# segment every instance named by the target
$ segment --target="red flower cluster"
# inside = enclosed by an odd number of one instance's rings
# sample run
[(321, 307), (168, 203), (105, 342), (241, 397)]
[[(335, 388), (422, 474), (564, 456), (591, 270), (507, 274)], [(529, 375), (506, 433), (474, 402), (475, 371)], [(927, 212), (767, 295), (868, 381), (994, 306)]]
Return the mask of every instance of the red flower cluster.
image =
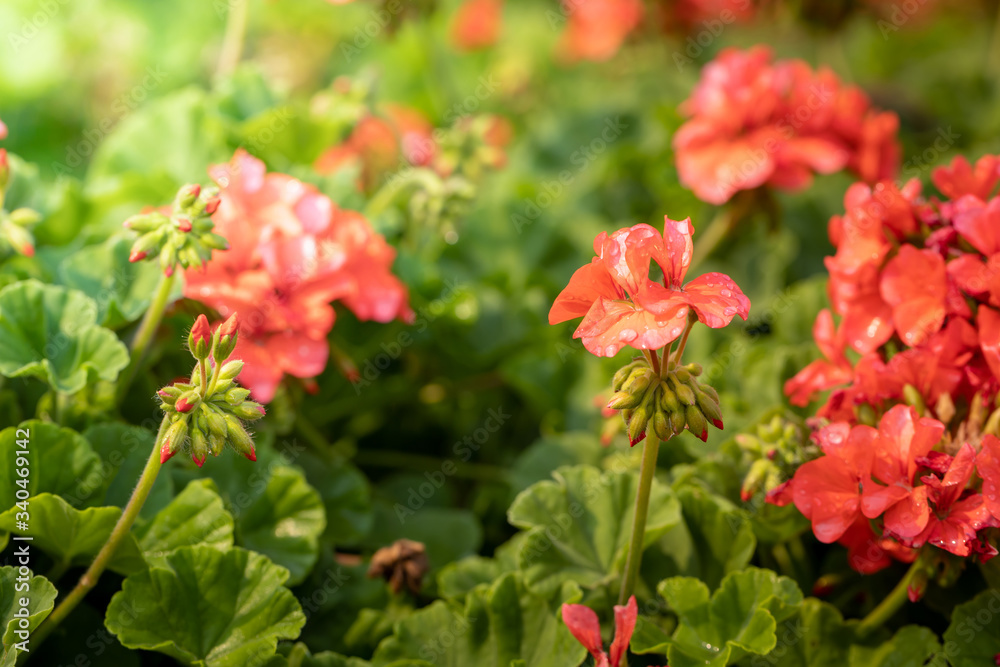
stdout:
[[(720, 328), (729, 324), (736, 314), (746, 320), (750, 306), (749, 300), (729, 276), (719, 273), (705, 274), (687, 283), (683, 282), (693, 255), (691, 219), (675, 221), (667, 217), (662, 235), (650, 225), (642, 224), (618, 230), (610, 236), (603, 232), (594, 240), (596, 258), (573, 274), (567, 287), (559, 294), (549, 313), (550, 325), (581, 317), (585, 318), (574, 333), (574, 338), (582, 338), (584, 346), (596, 356), (615, 356), (626, 344), (641, 350), (658, 350), (676, 339), (686, 327), (689, 310), (693, 310), (699, 321), (712, 328)], [(663, 271), (663, 284), (656, 282), (649, 277), (651, 259)]]
[(359, 213), (338, 208), (330, 199), (311, 186), (281, 173), (267, 173), (263, 163), (240, 149), (229, 164), (212, 166), (210, 174), (220, 188), (220, 206), (212, 218), (217, 232), (229, 240), (230, 251), (215, 254), (203, 269), (186, 271), (185, 296), (208, 305), (224, 316), (238, 310), (242, 314), (237, 348), (233, 358), (245, 362), (240, 380), (260, 402), (270, 402), (284, 374), (307, 379), (323, 372), (330, 352), (326, 338), (334, 324), (335, 312), (330, 302), (341, 301), (362, 320), (387, 321), (412, 318), (406, 287), (389, 271), (396, 253)]
[[(810, 520), (818, 540), (828, 543), (838, 541), (848, 546), (851, 566), (867, 574), (887, 566), (893, 558), (909, 562), (916, 557), (916, 549), (928, 543), (962, 557), (977, 553), (985, 560), (998, 552), (977, 534), (983, 529), (1000, 525), (1000, 440), (991, 435), (984, 436), (979, 454), (968, 441), (957, 447), (946, 447), (945, 426), (939, 420), (921, 417), (909, 406), (897, 405), (884, 414), (877, 428), (836, 421), (814, 435), (824, 455), (801, 466), (791, 480), (774, 490), (768, 498), (780, 506), (791, 502)], [(983, 480), (981, 493), (972, 481), (975, 470)], [(876, 520), (882, 534), (874, 532), (869, 521)], [(940, 450), (945, 448), (954, 449), (953, 455)]]
[(737, 192), (767, 185), (791, 191), (807, 187), (814, 172), (831, 173), (847, 168), (869, 183), (896, 176), (901, 152), (897, 141), (898, 117), (890, 112), (880, 112), (872, 108), (866, 95), (856, 87), (843, 85), (830, 69), (814, 70), (802, 60), (773, 61), (770, 49), (759, 45), (749, 50), (727, 49), (704, 68), (700, 82), (681, 110), (691, 117), (678, 131), (674, 139), (680, 181), (704, 201), (721, 205)]
[(625, 39), (640, 24), (644, 11), (642, 0), (562, 0), (562, 10), (567, 19), (567, 24), (561, 38), (560, 51), (568, 61), (588, 60), (593, 61), (605, 61), (617, 53)]
[[(856, 183), (845, 195), (846, 214), (831, 219), (829, 233), (837, 253), (825, 261), (830, 274), (828, 290), (839, 323), (828, 310), (819, 314), (813, 335), (825, 358), (812, 363), (786, 383), (785, 390), (793, 404), (806, 406), (818, 391), (834, 390), (818, 414), (831, 419), (853, 421), (856, 405), (867, 404), (882, 410), (916, 393), (927, 406), (936, 406), (939, 400), (971, 402), (976, 394), (995, 397), (1000, 380), (1000, 197), (989, 197), (1000, 178), (1000, 158), (986, 155), (973, 169), (963, 157), (956, 158), (950, 167), (935, 169), (932, 179), (948, 200), (921, 198), (919, 182), (913, 180), (900, 189), (885, 181), (872, 188)], [(862, 356), (854, 363), (847, 357), (849, 349)]]

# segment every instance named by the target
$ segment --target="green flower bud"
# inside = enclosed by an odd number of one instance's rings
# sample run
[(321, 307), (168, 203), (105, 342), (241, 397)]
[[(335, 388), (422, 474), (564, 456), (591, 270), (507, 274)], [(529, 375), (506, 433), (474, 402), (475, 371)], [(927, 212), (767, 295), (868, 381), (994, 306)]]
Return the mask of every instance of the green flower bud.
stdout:
[(722, 429), (723, 425), (722, 413), (719, 404), (711, 398), (708, 394), (700, 390), (697, 394), (697, 405), (706, 418), (717, 428)]
[(685, 417), (689, 431), (697, 437), (704, 441), (707, 441), (707, 422), (705, 417), (696, 405), (690, 405), (685, 408)]
[(225, 363), (222, 367), (220, 373), (220, 380), (231, 380), (237, 377), (242, 370), (244, 363), (238, 360), (234, 360)]
[(654, 433), (658, 439), (664, 442), (668, 440), (674, 435), (672, 431), (668, 420), (664, 412), (658, 410), (654, 412), (652, 420), (652, 426)]
[(192, 459), (198, 467), (202, 466), (210, 452), (210, 445), (206, 436), (200, 429), (193, 429), (191, 432), (191, 453)]
[(682, 410), (681, 405), (677, 398), (676, 394), (668, 387), (666, 382), (660, 382), (660, 403), (661, 407), (665, 412), (672, 413), (679, 412)]
[(252, 461), (256, 461), (254, 444), (252, 439), (237, 418), (231, 415), (225, 417), (227, 428), (227, 440), (233, 445), (237, 452)]
[(673, 371), (674, 377), (681, 383), (686, 385), (690, 383), (692, 378), (691, 373), (683, 367), (680, 367)]
[(612, 388), (613, 392), (617, 392), (621, 391), (624, 384), (635, 369), (645, 364), (641, 361), (635, 361), (621, 368), (614, 374), (612, 382)]
[(233, 387), (225, 392), (225, 399), (228, 404), (233, 406), (237, 406), (243, 403), (249, 397), (250, 391), (247, 389), (240, 387)]
[(168, 427), (163, 438), (161, 445), (161, 464), (165, 462), (180, 450), (186, 440), (188, 428), (188, 421), (186, 415), (175, 419)]
[(682, 367), (687, 370), (691, 375), (696, 377), (701, 375), (703, 372), (703, 368), (700, 364), (692, 362)]
[(694, 391), (687, 385), (682, 383), (673, 375), (669, 375), (668, 379), (679, 401), (683, 404), (689, 406), (695, 405), (696, 401), (696, 397)]
[(41, 221), (42, 217), (40, 213), (31, 209), (22, 207), (14, 210), (9, 214), (9, 218), (12, 223), (21, 227), (26, 227), (31, 226)]
[(642, 440), (645, 435), (646, 428), (651, 415), (647, 405), (643, 404), (633, 410), (627, 423), (627, 432), (631, 446), (633, 446)]
[(645, 368), (637, 368), (628, 378), (622, 386), (622, 391), (631, 394), (644, 394), (655, 378), (655, 374), (647, 367)]
[(610, 409), (618, 410), (635, 409), (642, 401), (642, 394), (634, 394), (622, 391), (612, 395), (607, 405)]

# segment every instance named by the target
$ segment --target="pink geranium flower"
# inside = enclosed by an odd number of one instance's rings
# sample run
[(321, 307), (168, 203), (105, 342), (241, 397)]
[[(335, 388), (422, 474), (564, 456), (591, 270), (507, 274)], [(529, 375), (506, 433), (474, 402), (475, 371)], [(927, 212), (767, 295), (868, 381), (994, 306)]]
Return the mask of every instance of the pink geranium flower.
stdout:
[(209, 173), (220, 187), (220, 205), (213, 217), (217, 232), (229, 240), (231, 250), (215, 254), (203, 269), (186, 272), (185, 295), (212, 307), (224, 317), (238, 310), (241, 314), (240, 335), (234, 356), (246, 363), (240, 378), (259, 402), (270, 402), (284, 374), (308, 379), (324, 371), (329, 353), (327, 338), (336, 318), (332, 302), (341, 301), (362, 320), (387, 321), (412, 318), (406, 287), (389, 271), (396, 252), (373, 230), (359, 213), (338, 208), (330, 199), (311, 186), (281, 173), (267, 173), (263, 163), (240, 149), (229, 164), (212, 166)]

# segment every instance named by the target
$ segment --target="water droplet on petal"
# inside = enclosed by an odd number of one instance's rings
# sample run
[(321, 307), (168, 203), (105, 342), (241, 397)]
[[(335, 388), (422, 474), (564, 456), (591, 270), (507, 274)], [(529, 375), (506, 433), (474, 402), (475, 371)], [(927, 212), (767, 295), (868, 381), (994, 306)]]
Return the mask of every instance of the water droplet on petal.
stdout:
[(637, 332), (631, 329), (622, 329), (619, 334), (619, 340), (627, 343), (632, 341), (638, 336)]

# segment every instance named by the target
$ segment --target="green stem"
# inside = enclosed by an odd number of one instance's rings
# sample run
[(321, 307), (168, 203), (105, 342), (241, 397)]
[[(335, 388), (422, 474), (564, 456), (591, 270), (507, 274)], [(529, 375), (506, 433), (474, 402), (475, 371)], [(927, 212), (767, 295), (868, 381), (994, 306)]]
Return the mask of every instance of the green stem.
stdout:
[(863, 637), (882, 625), (894, 615), (903, 605), (908, 598), (908, 587), (917, 573), (926, 567), (922, 558), (918, 557), (895, 587), (857, 626), (857, 633), (859, 637)]
[(37, 649), (48, 635), (67, 617), (97, 583), (100, 577), (111, 561), (120, 545), (129, 533), (154, 484), (161, 467), (160, 446), (169, 420), (164, 416), (152, 451), (138, 482), (120, 518), (105, 543), (75, 587), (60, 603), (36, 631), (33, 636), (33, 649)]
[(46, 575), (46, 577), (51, 583), (55, 584), (65, 573), (69, 568), (71, 563), (69, 557), (54, 564), (53, 566)]
[(130, 386), (136, 375), (138, 368), (161, 321), (168, 302), (175, 278), (173, 273), (169, 276), (162, 274), (153, 299), (143, 318), (133, 339), (130, 363), (118, 381), (117, 403), (121, 402), (127, 394)]
[(643, 456), (640, 471), (639, 487), (637, 492), (632, 533), (621, 590), (619, 597), (619, 604), (624, 605), (628, 599), (634, 592), (639, 572), (644, 545), (645, 529), (652, 484), (656, 468), (659, 446), (659, 439), (649, 430), (644, 442)]
[(679, 366), (681, 363), (683, 353), (690, 333), (698, 317), (690, 310), (687, 324), (673, 358), (674, 363)]
[(718, 212), (698, 238), (698, 242), (695, 246), (692, 260), (689, 267), (689, 271), (698, 265), (712, 254), (717, 246), (729, 233), (735, 222), (734, 206), (731, 202), (730, 205), (723, 208)]
[(216, 79), (218, 80), (232, 75), (238, 64), (243, 51), (248, 22), (248, 8), (249, 0), (230, 0), (224, 37), (216, 70)]

